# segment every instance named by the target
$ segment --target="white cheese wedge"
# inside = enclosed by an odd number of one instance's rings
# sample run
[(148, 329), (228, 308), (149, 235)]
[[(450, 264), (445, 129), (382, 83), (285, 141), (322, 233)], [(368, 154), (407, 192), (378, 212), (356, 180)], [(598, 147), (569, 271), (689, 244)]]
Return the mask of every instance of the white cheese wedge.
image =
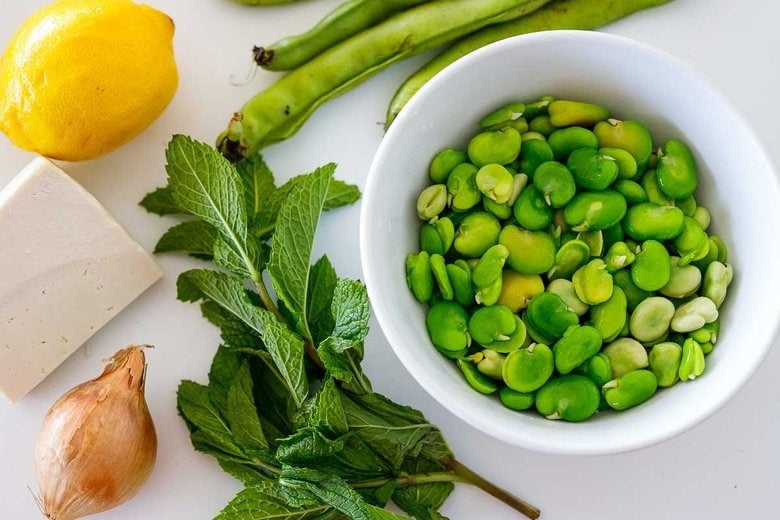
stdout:
[(36, 158), (17, 175), (0, 194), (0, 392), (13, 403), (30, 391), (98, 330), (162, 276), (162, 271), (140, 245), (135, 242), (90, 193), (54, 164), (43, 158)]

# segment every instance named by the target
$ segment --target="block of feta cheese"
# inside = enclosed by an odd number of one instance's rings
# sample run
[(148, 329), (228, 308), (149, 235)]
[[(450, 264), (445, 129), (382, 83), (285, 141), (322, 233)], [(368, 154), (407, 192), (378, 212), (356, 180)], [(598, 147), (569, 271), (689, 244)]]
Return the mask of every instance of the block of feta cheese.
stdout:
[(0, 193), (0, 393), (14, 403), (38, 384), (90, 337), (162, 276), (161, 270), (139, 244), (135, 242), (92, 195), (56, 165), (44, 158), (36, 158), (17, 175)]

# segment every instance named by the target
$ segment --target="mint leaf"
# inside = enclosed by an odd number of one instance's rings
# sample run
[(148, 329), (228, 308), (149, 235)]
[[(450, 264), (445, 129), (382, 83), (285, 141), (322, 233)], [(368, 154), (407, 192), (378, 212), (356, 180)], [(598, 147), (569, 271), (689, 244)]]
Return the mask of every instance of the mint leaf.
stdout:
[(348, 184), (342, 181), (334, 179), (332, 183), (330, 184), (324, 206), (323, 210), (328, 210), (335, 209), (342, 206), (351, 204), (357, 201), (360, 197), (360, 192), (358, 187), (354, 185)]
[(233, 433), (236, 442), (243, 447), (246, 452), (251, 455), (259, 455), (269, 459), (269, 445), (263, 432), (260, 420), (258, 416), (253, 395), (253, 382), (248, 365), (244, 362), (237, 372), (227, 394), (226, 418)]
[(308, 393), (308, 383), (306, 377), (304, 363), (304, 346), (302, 341), (292, 332), (283, 325), (269, 312), (252, 304), (240, 280), (227, 274), (208, 270), (201, 269), (187, 271), (179, 276), (177, 283), (179, 298), (185, 301), (195, 301), (205, 298), (212, 300), (231, 313), (259, 334), (278, 371), (298, 406), (303, 402)]
[[(424, 520), (447, 520), (438, 511), (454, 488), (454, 484), (450, 482), (436, 482), (411, 485), (395, 489), (392, 494), (392, 500), (397, 506), (417, 519)], [(411, 474), (422, 474), (443, 471), (444, 467), (439, 463), (422, 458), (412, 458), (406, 460), (403, 465), (403, 470)]]
[[(263, 347), (261, 338), (256, 332), (233, 314), (226, 310), (218, 304), (208, 299), (201, 304), (201, 313), (207, 320), (219, 328), (221, 333), (221, 338), (225, 345), (234, 349), (259, 349)], [(220, 350), (216, 352), (219, 354)]]
[(228, 392), (240, 369), (243, 363), (240, 355), (227, 347), (220, 346), (217, 351), (213, 359), (209, 370), (208, 381), (208, 396), (209, 400), (217, 410), (227, 410), (228, 404)]
[(168, 186), (158, 188), (154, 191), (147, 194), (139, 204), (149, 212), (162, 216), (166, 215), (183, 213), (182, 209), (179, 208), (173, 197), (173, 190)]
[(177, 251), (189, 253), (201, 257), (212, 257), (214, 250), (214, 246), (219, 236), (219, 232), (212, 225), (200, 220), (192, 220), (183, 222), (172, 227), (167, 231), (163, 235), (156, 244), (154, 252), (157, 253)]
[(297, 468), (285, 467), (279, 479), (281, 486), (305, 491), (340, 511), (353, 520), (397, 520), (405, 518), (391, 512), (369, 504), (360, 494), (353, 489), (340, 477), (309, 468)]
[(210, 224), (220, 231), (252, 276), (252, 280), (260, 280), (260, 274), (256, 266), (258, 261), (247, 243), (248, 218), (246, 212), (246, 200), (242, 181), (235, 169), (221, 154), (212, 147), (182, 135), (176, 135), (171, 140), (166, 151), (167, 164), (166, 169), (169, 176), (169, 184), (173, 192), (173, 198), (177, 206)]
[(335, 439), (330, 439), (317, 428), (307, 427), (301, 429), (281, 442), (276, 454), (277, 459), (283, 464), (296, 465), (313, 461), (321, 461), (326, 460), (342, 452), (347, 439), (344, 435)]
[(342, 435), (347, 433), (349, 429), (346, 417), (341, 400), (341, 395), (333, 379), (328, 377), (316, 397), (313, 414), (317, 426), (322, 427), (334, 435)]
[(268, 254), (267, 246), (263, 248), (253, 241), (247, 242), (247, 251), (248, 257), (252, 263), (251, 265), (246, 263), (246, 259), (238, 252), (232, 243), (225, 239), (224, 235), (220, 235), (214, 244), (213, 255), (213, 262), (217, 265), (226, 268), (234, 274), (242, 278), (248, 278), (257, 281), (252, 277), (264, 269)]
[(244, 489), (222, 510), (215, 520), (313, 520), (331, 509), (328, 505), (322, 504), (299, 508), (288, 506), (281, 497), (281, 489), (279, 485), (273, 482), (259, 482)]
[(335, 166), (331, 164), (321, 168), (297, 182), (281, 206), (267, 267), (276, 293), (294, 318), (296, 328), (308, 341), (312, 342), (312, 335), (308, 325), (307, 313), (310, 261), (314, 237), (328, 188)]
[(222, 470), (240, 481), (246, 486), (252, 486), (264, 481), (269, 481), (269, 477), (254, 467), (246, 464), (223, 459), (217, 456), (216, 459)]
[(189, 424), (193, 436), (198, 433), (207, 444), (233, 457), (238, 461), (248, 460), (245, 454), (234, 441), (233, 436), (228, 425), (210, 401), (208, 387), (186, 380), (180, 383), (177, 394), (177, 401), (180, 412)]
[(356, 342), (337, 337), (331, 336), (322, 341), (316, 350), (325, 367), (335, 379), (339, 380), (344, 388), (356, 394), (364, 394), (372, 392), (370, 382), (361, 370), (358, 353), (352, 354)]
[(254, 220), (260, 212), (266, 201), (273, 196), (276, 188), (273, 175), (264, 160), (260, 154), (256, 154), (245, 158), (238, 162), (235, 166), (237, 172), (244, 184), (247, 210), (250, 222)]
[[(357, 342), (362, 342), (368, 333), (369, 313), (369, 303), (366, 288), (360, 281), (340, 279), (336, 286), (333, 298), (332, 312), (335, 322), (333, 332), (334, 336)], [(360, 352), (362, 358), (362, 346)]]
[(310, 272), (307, 310), (308, 322), (314, 341), (318, 343), (328, 336), (334, 328), (334, 322), (331, 310), (331, 306), (337, 281), (337, 275), (327, 256), (322, 256), (312, 267)]

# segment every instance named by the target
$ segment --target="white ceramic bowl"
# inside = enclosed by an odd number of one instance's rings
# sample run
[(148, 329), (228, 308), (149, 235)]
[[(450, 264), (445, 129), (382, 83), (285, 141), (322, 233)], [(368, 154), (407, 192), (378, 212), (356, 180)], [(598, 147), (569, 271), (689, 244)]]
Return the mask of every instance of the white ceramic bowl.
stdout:
[[(426, 84), (400, 113), (380, 145), (369, 174), (362, 205), (360, 237), (363, 271), (376, 317), (392, 348), (413, 377), (439, 402), (463, 420), (490, 435), (528, 449), (566, 454), (603, 454), (631, 450), (663, 441), (699, 423), (726, 403), (754, 374), (777, 335), (780, 281), (776, 271), (780, 257), (780, 242), (771, 230), (780, 220), (780, 192), (773, 168), (749, 127), (704, 79), (681, 62), (649, 46), (624, 38), (596, 32), (555, 31), (522, 36), (495, 43), (460, 59)], [(415, 210), (416, 196), (428, 184), (427, 165), (436, 152), (448, 146), (462, 147), (476, 131), (478, 118), (505, 102), (534, 99), (545, 94), (607, 105), (615, 117), (645, 121), (657, 143), (678, 136), (693, 149), (701, 173), (697, 200), (711, 210), (715, 231), (727, 244), (736, 275), (722, 310), (721, 331), (715, 350), (707, 357), (706, 373), (693, 382), (680, 383), (658, 393), (646, 403), (627, 411), (600, 413), (581, 424), (547, 420), (534, 413), (517, 413), (504, 408), (495, 398), (479, 394), (466, 384), (455, 364), (438, 353), (430, 343), (424, 323), (425, 308), (414, 300), (405, 283), (404, 263), (407, 253), (418, 251), (418, 222)]]

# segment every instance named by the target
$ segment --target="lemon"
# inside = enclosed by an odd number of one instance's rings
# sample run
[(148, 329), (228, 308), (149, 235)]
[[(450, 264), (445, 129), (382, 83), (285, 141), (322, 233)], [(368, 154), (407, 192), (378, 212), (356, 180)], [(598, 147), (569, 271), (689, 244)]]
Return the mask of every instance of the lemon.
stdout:
[(137, 4), (129, 0), (58, 0), (36, 12), (18, 29), (0, 59), (0, 128), (16, 146), (51, 158), (72, 161), (86, 160), (108, 153), (135, 137), (156, 119), (170, 102), (177, 88), (178, 76), (173, 50), (174, 23), (167, 15), (146, 5)]

